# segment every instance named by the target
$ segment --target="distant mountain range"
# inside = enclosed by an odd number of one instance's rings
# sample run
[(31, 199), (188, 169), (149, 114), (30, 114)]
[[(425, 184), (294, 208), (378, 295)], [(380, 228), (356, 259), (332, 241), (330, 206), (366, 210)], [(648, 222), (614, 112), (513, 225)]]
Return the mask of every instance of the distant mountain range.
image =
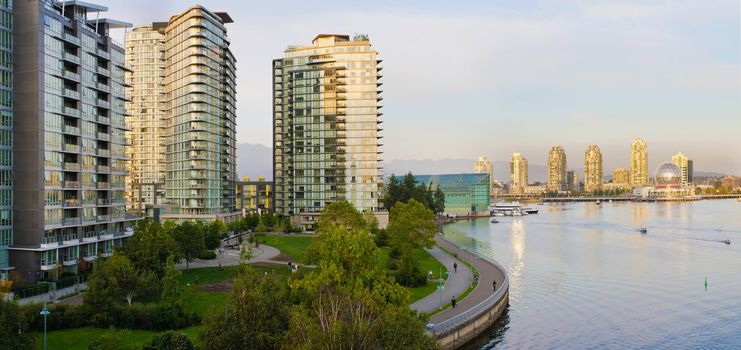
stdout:
[[(419, 160), (415, 159), (404, 160), (396, 159), (385, 163), (383, 171), (385, 175), (403, 175), (410, 171), (415, 174), (472, 173), (475, 160), (471, 159), (442, 159), (438, 160), (426, 159)], [(272, 148), (261, 144), (238, 143), (237, 148), (238, 176), (249, 176), (254, 179), (258, 176), (263, 176), (267, 179), (272, 179)], [(528, 175), (530, 182), (545, 182), (547, 178), (547, 167), (540, 165), (529, 164)], [(509, 181), (509, 163), (505, 161), (493, 161), (494, 178), (503, 182)], [(726, 174), (716, 172), (694, 171), (694, 177), (724, 177)], [(605, 172), (606, 181), (611, 177), (611, 173)], [(582, 169), (575, 169), (578, 173), (582, 176)]]

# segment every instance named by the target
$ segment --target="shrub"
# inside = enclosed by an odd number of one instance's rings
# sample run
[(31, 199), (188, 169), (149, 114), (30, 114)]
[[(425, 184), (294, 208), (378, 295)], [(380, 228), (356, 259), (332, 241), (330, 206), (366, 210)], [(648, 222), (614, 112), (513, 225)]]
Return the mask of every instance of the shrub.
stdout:
[(420, 269), (416, 264), (407, 262), (400, 260), (398, 266), (398, 270), (392, 274), (394, 277), (397, 283), (407, 287), (416, 287), (424, 285), (427, 283), (427, 278), (425, 274)]
[(195, 347), (191, 339), (186, 335), (179, 332), (169, 331), (158, 335), (153, 336), (143, 347), (144, 350), (194, 350)]

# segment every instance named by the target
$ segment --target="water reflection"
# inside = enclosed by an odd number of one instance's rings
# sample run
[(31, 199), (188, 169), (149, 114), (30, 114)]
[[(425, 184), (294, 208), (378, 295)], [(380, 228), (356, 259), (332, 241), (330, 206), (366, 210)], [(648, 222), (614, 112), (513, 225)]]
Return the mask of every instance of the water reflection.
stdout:
[[(741, 285), (741, 245), (726, 246), (718, 241), (726, 238), (741, 242), (741, 204), (731, 201), (704, 201), (691, 203), (589, 203), (544, 205), (540, 214), (516, 218), (501, 218), (499, 224), (490, 224), (488, 219), (461, 222), (444, 227), (446, 235), (469, 247), (476, 247), (482, 254), (494, 257), (508, 269), (510, 280), (510, 310), (502, 324), (472, 348), (552, 348), (556, 349), (611, 348), (694, 348), (741, 349), (741, 301), (737, 298)], [(642, 236), (637, 229), (643, 225), (649, 228), (648, 234)], [(710, 278), (707, 293), (703, 285), (705, 275)]]

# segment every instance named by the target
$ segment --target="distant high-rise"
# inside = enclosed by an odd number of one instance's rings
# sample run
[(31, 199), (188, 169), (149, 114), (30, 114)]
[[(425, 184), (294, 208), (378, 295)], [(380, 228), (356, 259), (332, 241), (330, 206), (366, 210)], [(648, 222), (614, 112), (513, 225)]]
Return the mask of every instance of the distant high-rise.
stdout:
[(577, 191), (581, 190), (580, 181), (578, 173), (574, 170), (568, 170), (566, 174), (567, 190)]
[(490, 193), (493, 193), (493, 187), (494, 183), (493, 174), (493, 164), (487, 160), (485, 156), (480, 156), (474, 165), (474, 173), (485, 173), (489, 174), (489, 181)]
[(672, 157), (672, 162), (679, 167), (681, 171), (682, 181), (682, 186), (687, 186), (693, 183), (693, 161), (689, 159), (686, 155), (681, 152), (679, 152)]
[(631, 144), (630, 163), (630, 169), (631, 185), (635, 187), (642, 187), (648, 185), (649, 181), (648, 156), (648, 152), (646, 143), (642, 139), (638, 138)]
[(548, 157), (548, 172), (547, 191), (562, 191), (567, 188), (566, 175), (567, 162), (564, 149), (560, 146), (553, 146), (550, 151)]
[(624, 168), (618, 168), (613, 171), (612, 180), (613, 184), (629, 184), (630, 182), (630, 171)]
[(14, 122), (13, 107), (13, 51), (13, 7), (8, 5), (13, 4), (6, 1), (0, 8), (0, 14), (4, 20), (0, 30), (0, 42), (3, 58), (0, 62), (0, 70), (5, 78), (0, 81), (0, 159), (3, 159), (0, 163), (0, 280), (7, 280), (9, 271), (13, 269), (10, 264), (8, 247), (13, 244), (13, 208), (12, 204), (13, 192), (13, 127)]
[(232, 23), (231, 17), (225, 12), (212, 12), (200, 6), (193, 6), (181, 13), (170, 17), (168, 22), (158, 22), (136, 28), (127, 34), (127, 60), (131, 65), (132, 71), (129, 75), (132, 114), (127, 121), (131, 129), (129, 133), (132, 175), (127, 188), (128, 206), (140, 209), (156, 202), (163, 205), (164, 212), (161, 217), (168, 220), (227, 219), (236, 216), (236, 123), (235, 60), (231, 52), (225, 24)]
[(600, 149), (597, 145), (589, 145), (585, 153), (584, 164), (584, 189), (588, 192), (597, 191), (602, 189), (603, 175), (603, 166), (602, 155)]
[(514, 153), (510, 162), (510, 193), (524, 193), (524, 189), (528, 186), (528, 161), (519, 153)]
[(315, 216), (329, 203), (345, 200), (361, 211), (379, 211), (379, 200), (382, 181), (381, 97), (380, 82), (381, 61), (366, 35), (357, 35), (352, 38), (348, 35), (320, 34), (314, 38), (311, 45), (287, 47), (283, 57), (273, 61), (273, 126), (275, 201), (275, 212), (282, 216), (291, 216), (301, 220), (299, 224), (306, 227), (312, 224)]

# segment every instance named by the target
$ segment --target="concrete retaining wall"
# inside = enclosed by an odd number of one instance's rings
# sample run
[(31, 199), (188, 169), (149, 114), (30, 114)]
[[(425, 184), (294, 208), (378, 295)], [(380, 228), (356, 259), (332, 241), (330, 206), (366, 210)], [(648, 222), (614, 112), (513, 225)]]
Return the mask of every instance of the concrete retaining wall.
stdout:
[(462, 324), (456, 329), (450, 332), (438, 336), (438, 342), (444, 350), (452, 350), (457, 349), (477, 337), (488, 329), (499, 319), (507, 308), (509, 300), (509, 291), (507, 290), (499, 301), (492, 306), (488, 311), (481, 314), (478, 318), (470, 320)]

